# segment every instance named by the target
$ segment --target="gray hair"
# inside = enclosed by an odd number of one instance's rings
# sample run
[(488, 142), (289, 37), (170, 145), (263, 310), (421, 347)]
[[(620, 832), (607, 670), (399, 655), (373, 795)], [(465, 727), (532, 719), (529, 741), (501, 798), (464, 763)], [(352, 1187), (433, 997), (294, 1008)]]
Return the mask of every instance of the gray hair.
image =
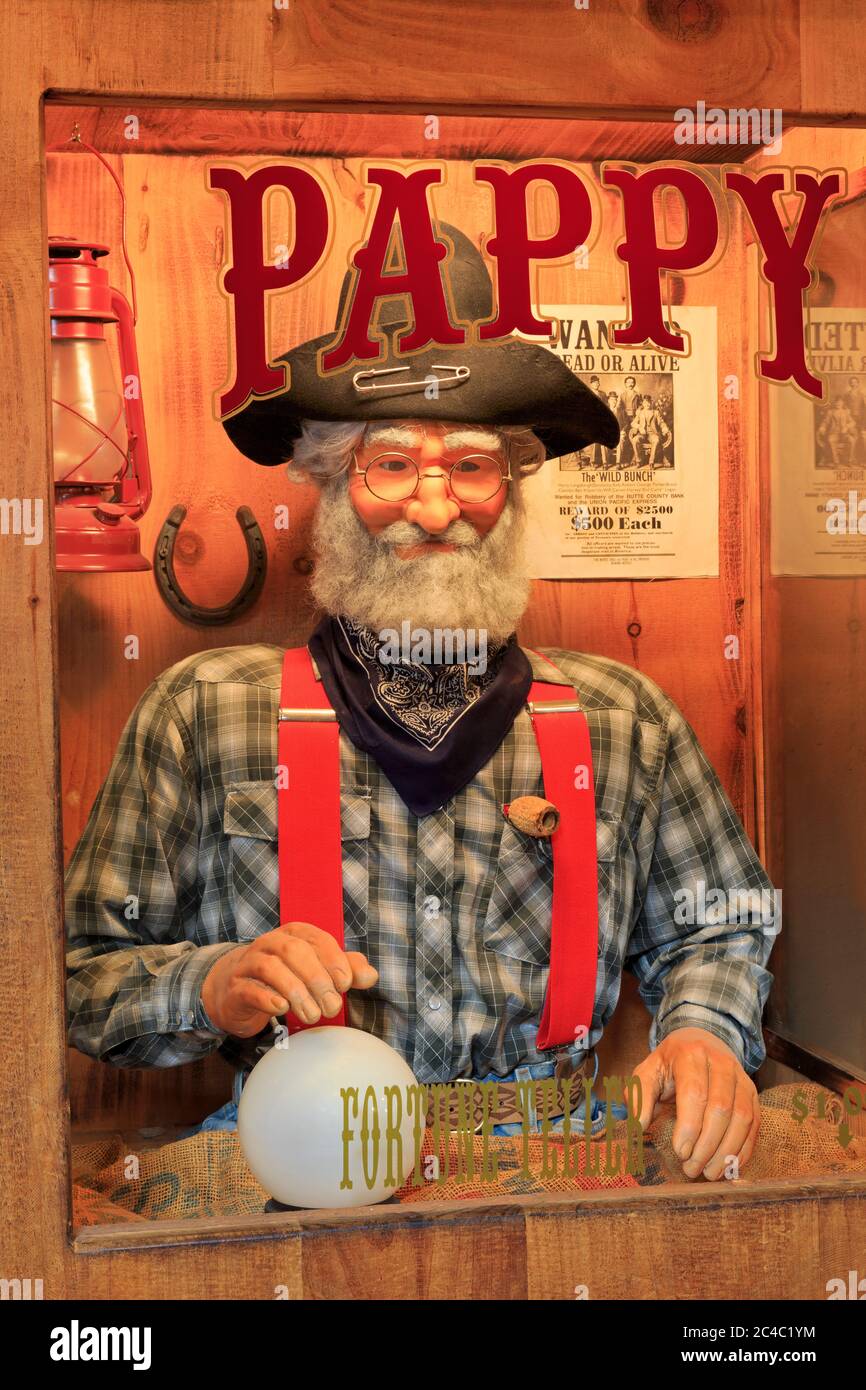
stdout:
[[(383, 428), (386, 422), (336, 422), (316, 420), (302, 420), (300, 435), (294, 445), (293, 456), (287, 465), (288, 477), (297, 482), (312, 480), (322, 484), (347, 471), (351, 462), (352, 451), (361, 443), (368, 430)], [(475, 428), (484, 429), (498, 437), (515, 477), (536, 472), (545, 459), (545, 446), (528, 426), (483, 426), (479, 424)]]

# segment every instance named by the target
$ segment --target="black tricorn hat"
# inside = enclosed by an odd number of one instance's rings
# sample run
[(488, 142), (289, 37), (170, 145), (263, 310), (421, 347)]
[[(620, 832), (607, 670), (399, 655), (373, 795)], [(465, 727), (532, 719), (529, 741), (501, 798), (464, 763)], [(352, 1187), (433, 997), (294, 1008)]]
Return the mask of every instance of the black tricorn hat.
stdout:
[[(547, 458), (556, 458), (596, 441), (613, 448), (619, 440), (619, 424), (608, 406), (548, 348), (511, 337), (457, 346), (432, 344), (423, 350), (401, 355), (397, 349), (398, 336), (409, 328), (406, 297), (382, 298), (375, 328), (384, 345), (384, 355), (371, 361), (354, 361), (322, 377), (317, 370), (317, 354), (336, 341), (334, 331), (302, 344), (274, 360), (290, 365), (290, 388), (272, 397), (252, 399), (243, 409), (221, 422), (233, 443), (243, 454), (261, 465), (273, 466), (289, 460), (303, 420), (342, 421), (425, 419), (494, 425), (529, 426), (544, 444)], [(440, 263), (440, 274), (450, 282), (450, 302), (459, 323), (473, 324), (493, 318), (493, 285), (480, 252), (463, 232), (445, 223), (434, 223), (438, 239), (451, 242), (452, 255)], [(336, 323), (341, 325), (354, 274), (349, 270), (343, 280)]]

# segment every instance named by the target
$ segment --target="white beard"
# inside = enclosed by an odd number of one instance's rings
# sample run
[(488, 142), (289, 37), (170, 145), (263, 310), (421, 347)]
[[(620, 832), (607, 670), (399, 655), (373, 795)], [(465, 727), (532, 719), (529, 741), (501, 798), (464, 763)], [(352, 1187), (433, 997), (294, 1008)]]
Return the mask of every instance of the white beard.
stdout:
[(490, 531), (482, 537), (466, 521), (458, 520), (436, 539), (458, 544), (456, 551), (439, 555), (429, 553), (403, 560), (396, 555), (394, 545), (413, 545), (431, 538), (419, 525), (399, 521), (375, 536), (367, 530), (351, 503), (344, 476), (323, 485), (313, 529), (313, 536), (319, 559), (310, 587), (317, 602), (331, 616), (344, 616), (376, 632), (386, 628), (399, 630), (404, 620), (422, 629), (485, 630), (490, 641), (502, 641), (513, 633), (527, 605), (531, 586), (524, 559), (524, 514), (519, 494), (510, 489), (504, 510)]

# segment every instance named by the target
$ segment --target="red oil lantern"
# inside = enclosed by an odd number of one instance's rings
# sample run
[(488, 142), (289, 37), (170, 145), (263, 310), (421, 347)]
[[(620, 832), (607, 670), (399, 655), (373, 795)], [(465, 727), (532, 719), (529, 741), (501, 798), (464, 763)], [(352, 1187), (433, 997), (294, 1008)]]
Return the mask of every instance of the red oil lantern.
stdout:
[[(140, 533), (134, 522), (143, 515), (151, 499), (151, 481), (132, 312), (124, 295), (109, 283), (108, 272), (99, 260), (109, 254), (106, 246), (57, 236), (49, 238), (49, 295), (52, 353), (52, 393), (57, 569), (77, 572), (144, 571), (152, 569), (140, 550)], [(116, 323), (122, 383), (118, 380), (104, 326)]]

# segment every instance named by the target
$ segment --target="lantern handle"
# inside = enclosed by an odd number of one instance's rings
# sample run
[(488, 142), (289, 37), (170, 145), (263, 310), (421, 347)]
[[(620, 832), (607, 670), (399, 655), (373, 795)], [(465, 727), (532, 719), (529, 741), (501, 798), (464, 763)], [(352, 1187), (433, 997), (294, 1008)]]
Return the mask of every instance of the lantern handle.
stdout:
[(130, 284), (130, 295), (132, 303), (132, 324), (137, 325), (137, 302), (134, 272), (127, 252), (126, 233), (126, 212), (127, 208), (125, 191), (115, 172), (105, 158), (89, 143), (82, 139), (79, 124), (75, 122), (72, 134), (67, 141), (46, 147), (46, 153), (63, 152), (69, 144), (77, 144), (92, 154), (106, 169), (117, 187), (121, 201), (121, 246)]
[(118, 290), (111, 287), (111, 303), (118, 320), (118, 348), (121, 367), (122, 385), (128, 424), (128, 446), (132, 477), (124, 477), (121, 481), (123, 501), (133, 501), (129, 514), (134, 521), (142, 516), (150, 505), (152, 494), (152, 486), (138, 358), (134, 330), (134, 315), (124, 295)]
[(246, 577), (235, 597), (221, 606), (210, 608), (195, 603), (187, 597), (174, 574), (173, 551), (180, 527), (186, 515), (186, 508), (179, 504), (171, 510), (160, 531), (154, 550), (154, 576), (159, 590), (168, 607), (183, 621), (199, 625), (216, 625), (234, 620), (250, 609), (261, 593), (267, 572), (267, 552), (262, 532), (250, 508), (242, 506), (237, 509), (236, 517), (242, 531), (247, 551), (248, 564)]

